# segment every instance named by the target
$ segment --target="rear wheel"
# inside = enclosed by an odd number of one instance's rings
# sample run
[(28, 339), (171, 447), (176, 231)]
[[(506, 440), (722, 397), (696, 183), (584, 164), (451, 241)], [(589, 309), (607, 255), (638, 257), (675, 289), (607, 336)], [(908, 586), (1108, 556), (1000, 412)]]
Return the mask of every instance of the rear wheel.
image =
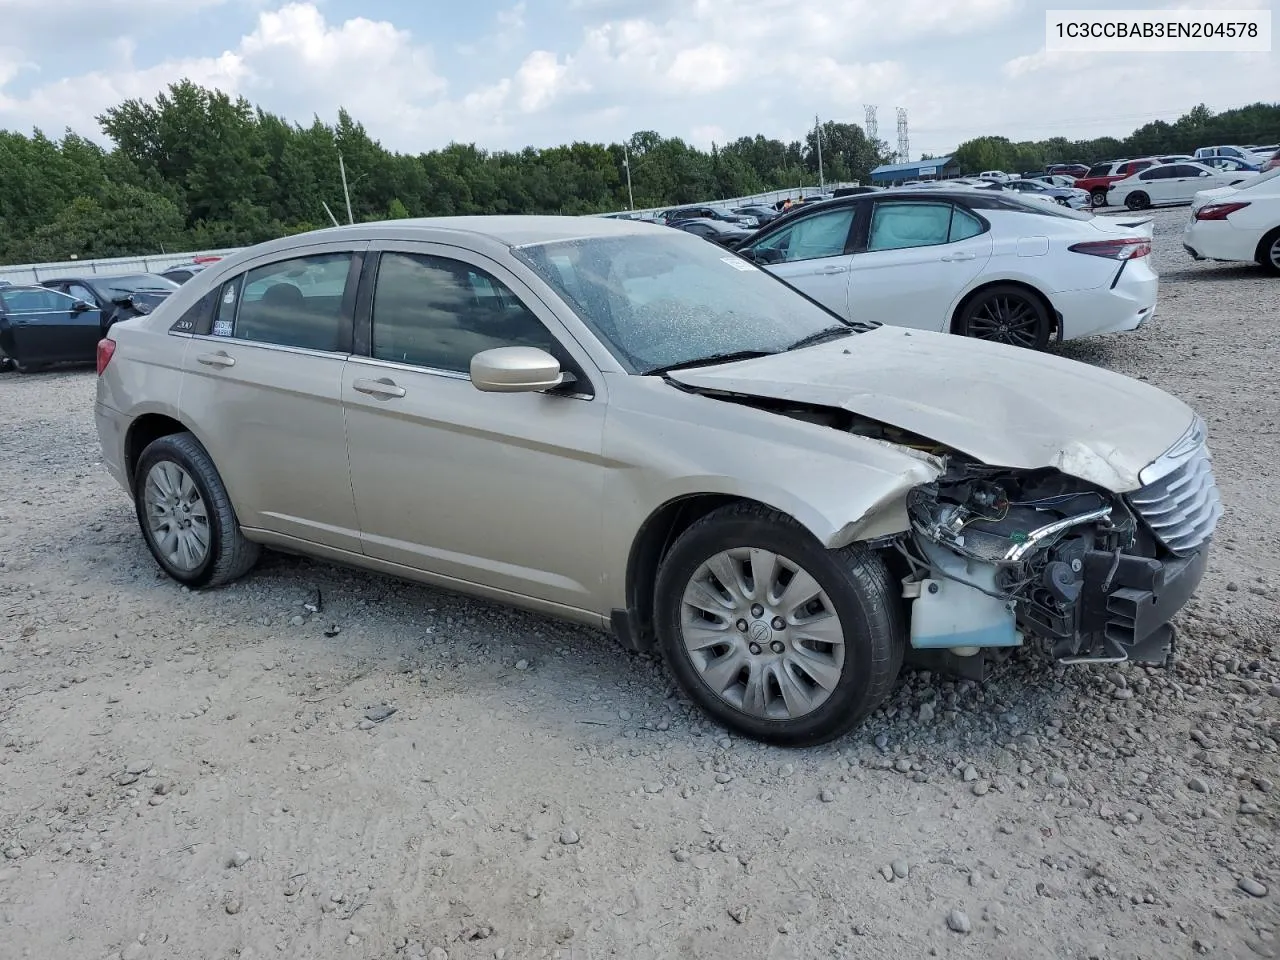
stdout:
[(1041, 350), (1047, 346), (1051, 331), (1051, 320), (1048, 311), (1040, 299), (1025, 288), (1007, 284), (993, 286), (978, 293), (961, 308), (955, 331), (969, 337), (1030, 349)]
[(190, 587), (218, 586), (244, 575), (257, 561), (261, 548), (244, 537), (226, 490), (208, 453), (191, 433), (180, 433), (161, 437), (146, 447), (139, 460), (134, 477), (135, 508), (144, 538), (157, 563), (174, 579)]
[(1261, 266), (1269, 272), (1280, 276), (1280, 227), (1263, 237), (1258, 248), (1257, 259)]
[(675, 543), (660, 567), (655, 594), (655, 617), (660, 649), (681, 687), (706, 712), (731, 729), (761, 741), (787, 746), (804, 746), (829, 741), (851, 730), (886, 697), (902, 665), (905, 637), (900, 606), (888, 570), (878, 556), (860, 545), (830, 551), (792, 519), (757, 504), (740, 504), (719, 509), (690, 527)]
[(1138, 190), (1127, 195), (1125, 203), (1127, 208), (1134, 211), (1148, 208), (1151, 204), (1149, 196), (1144, 192)]
[(1108, 191), (1104, 188), (1095, 188), (1091, 193), (1091, 204), (1096, 207), (1106, 206), (1108, 198)]

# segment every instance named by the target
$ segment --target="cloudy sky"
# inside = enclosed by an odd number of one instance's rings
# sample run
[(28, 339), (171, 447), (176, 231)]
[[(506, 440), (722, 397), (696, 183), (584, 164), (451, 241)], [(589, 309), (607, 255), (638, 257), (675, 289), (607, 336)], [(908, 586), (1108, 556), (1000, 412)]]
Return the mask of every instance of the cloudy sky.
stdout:
[[(878, 104), (880, 137), (896, 140), (895, 107), (908, 109), (912, 154), (942, 152), (971, 136), (997, 132), (1015, 139), (1126, 133), (1150, 119), (1172, 119), (1202, 100), (1215, 110), (1280, 96), (1280, 54), (1045, 54), (1044, 10), (1090, 4), (1009, 0), (452, 0), (0, 0), (0, 127), (60, 134), (65, 127), (100, 138), (94, 114), (129, 97), (149, 98), (182, 76), (239, 95), (299, 122), (333, 118), (343, 105), (387, 146), (413, 152), (459, 140), (494, 148), (621, 139), (642, 128), (680, 136), (702, 145), (756, 132), (797, 139), (815, 116), (862, 123), (864, 103)], [(1159, 6), (1269, 8), (1270, 0), (1198, 0)], [(1127, 8), (1158, 6), (1143, 0), (1128, 0)]]

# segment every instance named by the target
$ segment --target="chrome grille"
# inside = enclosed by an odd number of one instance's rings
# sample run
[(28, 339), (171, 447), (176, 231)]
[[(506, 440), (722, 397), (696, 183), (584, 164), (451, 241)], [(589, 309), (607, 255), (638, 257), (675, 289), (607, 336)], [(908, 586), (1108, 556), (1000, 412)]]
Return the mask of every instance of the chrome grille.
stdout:
[(1193, 553), (1210, 539), (1223, 510), (1213, 474), (1210, 455), (1206, 445), (1199, 443), (1191, 454), (1163, 475), (1129, 495), (1129, 500), (1163, 544), (1176, 554), (1183, 555)]

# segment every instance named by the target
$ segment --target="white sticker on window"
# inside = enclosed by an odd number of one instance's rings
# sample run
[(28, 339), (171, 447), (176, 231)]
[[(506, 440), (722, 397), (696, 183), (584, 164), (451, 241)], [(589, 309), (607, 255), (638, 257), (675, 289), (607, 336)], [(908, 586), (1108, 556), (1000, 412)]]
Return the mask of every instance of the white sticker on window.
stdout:
[(222, 302), (227, 305), (232, 305), (235, 301), (236, 292), (233, 286), (226, 290), (222, 298)]
[(233, 330), (233, 322), (225, 320), (218, 320), (213, 323), (212, 335), (219, 337), (228, 337), (232, 336)]
[(740, 258), (734, 257), (722, 257), (721, 261), (740, 271), (749, 272), (758, 269), (753, 265)]

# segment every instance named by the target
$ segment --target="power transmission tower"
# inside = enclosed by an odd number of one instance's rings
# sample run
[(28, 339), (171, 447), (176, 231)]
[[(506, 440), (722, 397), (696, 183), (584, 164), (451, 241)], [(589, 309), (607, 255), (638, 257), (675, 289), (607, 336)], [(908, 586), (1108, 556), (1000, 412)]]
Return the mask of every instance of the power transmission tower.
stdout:
[(907, 112), (905, 108), (897, 108), (898, 162), (905, 163), (910, 161)]
[(878, 136), (877, 116), (876, 115), (877, 109), (876, 105), (864, 105), (865, 115), (864, 127), (867, 138), (874, 144)]
[(820, 184), (819, 183), (820, 191), (825, 193), (825, 182), (822, 153), (822, 130), (819, 117), (815, 114), (815, 138), (817, 153), (818, 168)]

